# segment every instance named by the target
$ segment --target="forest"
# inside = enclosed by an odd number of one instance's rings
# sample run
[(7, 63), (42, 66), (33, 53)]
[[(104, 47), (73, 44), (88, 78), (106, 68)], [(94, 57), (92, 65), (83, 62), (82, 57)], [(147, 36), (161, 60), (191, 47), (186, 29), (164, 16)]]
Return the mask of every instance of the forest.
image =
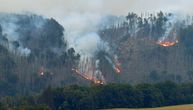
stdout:
[(22, 96), (6, 97), (2, 99), (0, 107), (1, 109), (22, 110), (88, 110), (118, 108), (144, 108), (157, 107), (173, 105), (188, 104), (193, 103), (193, 83), (182, 84), (178, 84), (167, 81), (163, 83), (149, 84), (144, 83), (133, 86), (128, 84), (119, 84), (97, 85), (92, 85), (88, 87), (82, 86), (73, 85), (55, 89), (49, 87), (45, 89), (42, 93), (38, 95), (28, 96)]
[[(98, 27), (97, 34), (105, 44), (107, 44), (109, 49), (100, 49), (96, 52), (94, 57), (98, 63), (85, 63), (85, 65), (90, 64), (91, 68), (97, 68), (98, 73), (104, 82), (98, 82), (101, 84), (93, 84), (99, 81), (92, 81), (89, 77), (81, 76), (76, 68), (83, 67), (81, 64), (83, 54), (77, 52), (75, 48), (69, 47), (69, 42), (67, 42), (67, 31), (59, 22), (52, 18), (46, 18), (40, 15), (32, 14), (14, 14), (0, 13), (0, 95), (1, 109), (13, 109), (18, 110), (23, 109), (40, 110), (44, 109), (63, 110), (86, 110), (122, 107), (132, 108), (151, 107), (192, 103), (193, 59), (193, 17), (188, 15), (182, 19), (178, 19), (178, 16), (172, 13), (165, 13), (161, 11), (157, 13), (143, 13), (139, 15), (132, 12), (125, 16), (120, 17), (111, 15), (105, 17), (104, 22)], [(115, 56), (118, 64), (113, 59)], [(92, 65), (97, 65), (96, 67), (92, 67)], [(87, 58), (85, 62), (89, 62)]]

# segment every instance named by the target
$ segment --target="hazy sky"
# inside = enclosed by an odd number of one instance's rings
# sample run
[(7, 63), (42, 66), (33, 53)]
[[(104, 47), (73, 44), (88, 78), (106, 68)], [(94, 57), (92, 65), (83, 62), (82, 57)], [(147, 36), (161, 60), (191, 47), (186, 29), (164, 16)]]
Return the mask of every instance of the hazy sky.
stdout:
[(53, 16), (64, 15), (70, 12), (81, 12), (102, 13), (109, 13), (118, 15), (125, 14), (129, 11), (133, 11), (138, 13), (143, 12), (155, 12), (160, 10), (167, 11), (175, 11), (179, 12), (180, 11), (182, 12), (193, 13), (193, 0), (0, 0), (0, 11), (3, 12), (23, 12), (28, 11), (36, 13), (43, 14), (49, 16)]

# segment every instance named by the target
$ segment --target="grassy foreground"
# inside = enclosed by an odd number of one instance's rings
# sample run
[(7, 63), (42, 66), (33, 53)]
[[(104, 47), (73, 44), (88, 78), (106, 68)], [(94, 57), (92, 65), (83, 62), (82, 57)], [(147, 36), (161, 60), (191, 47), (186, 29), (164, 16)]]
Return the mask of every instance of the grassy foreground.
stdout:
[(110, 109), (113, 110), (193, 110), (193, 104), (187, 104), (189, 105), (184, 105), (172, 106), (164, 107), (156, 108), (152, 108), (138, 109), (128, 109), (122, 108), (124, 109), (120, 108)]

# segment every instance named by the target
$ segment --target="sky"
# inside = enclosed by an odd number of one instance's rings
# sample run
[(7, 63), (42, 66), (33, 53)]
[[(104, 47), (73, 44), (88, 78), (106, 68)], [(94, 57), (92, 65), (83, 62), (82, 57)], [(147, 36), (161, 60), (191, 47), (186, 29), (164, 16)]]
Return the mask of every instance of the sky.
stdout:
[(93, 13), (108, 14), (121, 15), (125, 15), (129, 12), (132, 11), (137, 13), (146, 12), (156, 12), (161, 10), (164, 11), (181, 12), (191, 14), (193, 14), (193, 0), (0, 0), (0, 12), (9, 12), (13, 13), (30, 12), (45, 15), (50, 17), (59, 16), (64, 16), (68, 14), (69, 13), (75, 12), (82, 13), (88, 13), (86, 12)]

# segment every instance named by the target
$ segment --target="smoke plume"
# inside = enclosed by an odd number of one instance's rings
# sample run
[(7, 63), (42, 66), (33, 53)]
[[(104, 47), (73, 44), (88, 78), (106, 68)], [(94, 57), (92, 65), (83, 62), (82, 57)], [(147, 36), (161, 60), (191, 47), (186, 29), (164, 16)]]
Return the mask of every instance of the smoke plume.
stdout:
[(96, 52), (102, 49), (107, 49), (107, 43), (103, 42), (100, 37), (97, 33), (98, 27), (99, 22), (100, 22), (101, 17), (102, 16), (89, 13), (83, 14), (82, 15), (77, 13), (73, 13), (68, 16), (64, 17), (63, 24), (63, 25), (66, 30), (65, 34), (64, 39), (68, 41), (68, 46), (74, 48), (76, 52), (80, 53), (81, 54), (88, 55), (92, 55)]
[(89, 12), (87, 13), (80, 14), (78, 13), (71, 13), (63, 19), (62, 23), (65, 29), (64, 39), (68, 42), (68, 48), (74, 48), (76, 52), (80, 54), (81, 57), (79, 62), (78, 67), (79, 70), (81, 75), (93, 80), (96, 83), (104, 83), (105, 81), (101, 71), (99, 70), (97, 61), (98, 62), (99, 62), (97, 58), (96, 57), (97, 53), (101, 51), (105, 51), (108, 52), (109, 50), (108, 43), (103, 41), (99, 35), (98, 34), (99, 25), (103, 16), (100, 14), (94, 14)]
[[(77, 0), (50, 0), (49, 2), (46, 0), (19, 0), (15, 1), (9, 0), (0, 0), (0, 11), (5, 12), (19, 13), (22, 12), (31, 12), (40, 14), (48, 17), (52, 17), (58, 21), (65, 28), (64, 37), (68, 44), (68, 48), (74, 48), (76, 52), (80, 54), (81, 56), (78, 69), (79, 68), (82, 74), (93, 76), (94, 73), (100, 74), (100, 75), (103, 80), (103, 77), (99, 71), (99, 69), (95, 67), (95, 62), (97, 62), (96, 54), (100, 51), (104, 51), (108, 53), (110, 50), (107, 42), (103, 41), (98, 34), (99, 26), (101, 24), (101, 20), (105, 18), (106, 15), (125, 15), (129, 12), (134, 12), (139, 14), (142, 13), (151, 13), (157, 11), (163, 10), (161, 11), (178, 12), (182, 12), (186, 13), (193, 14), (192, 10), (193, 10), (192, 6), (193, 2), (192, 0), (185, 0), (187, 1), (179, 0), (131, 0)], [(18, 36), (15, 29), (18, 28), (14, 23), (10, 23), (2, 26), (4, 32), (8, 33), (7, 37), (9, 41), (18, 41)], [(21, 45), (19, 49), (21, 49), (21, 53), (29, 53), (31, 51)], [(108, 58), (105, 58), (114, 66), (112, 67), (116, 69), (116, 65)], [(172, 27), (167, 27), (168, 29), (165, 34), (165, 36), (171, 31)]]
[(13, 51), (17, 52), (18, 51), (17, 55), (18, 54), (25, 56), (28, 56), (31, 52), (31, 50), (25, 47), (23, 47), (22, 43), (20, 41), (20, 36), (18, 32), (16, 31), (20, 28), (18, 24), (17, 26), (18, 19), (19, 18), (13, 15), (5, 14), (0, 14), (0, 25), (2, 29), (2, 33), (5, 37), (6, 39), (7, 40), (3, 42), (5, 42), (9, 45), (6, 47), (10, 49), (9, 50), (13, 52)]

